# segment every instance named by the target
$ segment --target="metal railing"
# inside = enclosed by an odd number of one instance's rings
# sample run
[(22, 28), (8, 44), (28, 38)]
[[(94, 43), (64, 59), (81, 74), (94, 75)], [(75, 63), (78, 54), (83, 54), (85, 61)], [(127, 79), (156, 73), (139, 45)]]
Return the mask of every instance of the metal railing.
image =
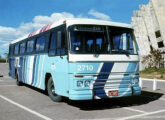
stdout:
[(155, 79), (157, 78), (151, 79), (143, 78), (139, 78), (139, 85), (142, 89), (143, 85), (143, 81), (149, 81), (153, 82), (153, 87), (152, 87), (154, 91), (157, 90), (157, 82), (165, 82), (165, 80)]

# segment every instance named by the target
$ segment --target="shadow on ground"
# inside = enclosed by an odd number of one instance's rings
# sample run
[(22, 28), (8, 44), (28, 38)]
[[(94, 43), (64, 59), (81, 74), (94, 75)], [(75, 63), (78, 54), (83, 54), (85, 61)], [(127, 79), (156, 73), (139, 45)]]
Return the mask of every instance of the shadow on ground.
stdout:
[[(89, 111), (95, 110), (110, 109), (126, 107), (133, 106), (137, 106), (149, 103), (150, 102), (155, 101), (160, 98), (163, 94), (159, 93), (152, 92), (148, 91), (142, 91), (141, 95), (139, 96), (128, 97), (118, 98), (108, 99), (94, 100), (78, 101), (68, 100), (66, 97), (63, 102), (60, 103), (65, 103), (71, 106), (79, 108), (80, 110)], [(24, 87), (25, 86), (41, 93), (47, 96), (47, 93), (44, 91), (37, 88), (31, 87), (33, 86), (25, 85), (24, 83)]]
[(150, 102), (154, 101), (160, 98), (163, 94), (159, 93), (155, 93), (146, 91), (142, 91), (142, 92), (141, 96), (128, 97), (122, 98), (105, 99), (99, 100), (83, 101), (70, 101), (72, 100), (64, 101), (68, 104), (76, 107), (82, 109), (80, 110), (90, 111), (94, 110), (109, 109), (119, 108), (133, 106), (137, 106), (149, 103)]

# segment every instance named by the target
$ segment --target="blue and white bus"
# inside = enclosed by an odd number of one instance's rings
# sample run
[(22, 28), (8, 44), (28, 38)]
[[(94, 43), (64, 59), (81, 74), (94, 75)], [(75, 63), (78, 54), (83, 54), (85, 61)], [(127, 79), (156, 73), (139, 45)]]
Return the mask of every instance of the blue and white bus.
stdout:
[(12, 42), (9, 47), (9, 75), (16, 80), (17, 85), (21, 85), (23, 83), (36, 87), (43, 90), (47, 90), (48, 94), (53, 101), (61, 101), (63, 97), (67, 97), (72, 100), (86, 100), (132, 96), (141, 95), (141, 89), (139, 86), (139, 61), (138, 48), (133, 32), (132, 26), (128, 24), (119, 23), (107, 21), (88, 19), (68, 19), (66, 20), (62, 20), (58, 22), (53, 23), (33, 32), (21, 39), (16, 40)]

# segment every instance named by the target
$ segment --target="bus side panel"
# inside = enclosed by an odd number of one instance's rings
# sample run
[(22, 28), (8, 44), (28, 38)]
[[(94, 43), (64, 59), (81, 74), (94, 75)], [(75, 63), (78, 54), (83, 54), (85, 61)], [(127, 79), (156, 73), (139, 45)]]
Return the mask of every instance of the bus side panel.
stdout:
[(15, 60), (13, 56), (12, 56), (10, 57), (9, 58), (9, 76), (10, 76), (15, 79)]
[(25, 56), (22, 63), (23, 63), (22, 72), (23, 70), (22, 74), (22, 78), (24, 83), (34, 86), (38, 88), (42, 89), (41, 85), (44, 78), (43, 68), (44, 70), (43, 65), (44, 64), (43, 61), (44, 61), (43, 58), (44, 55), (31, 55), (29, 56)]
[[(69, 88), (68, 83), (68, 66), (67, 57), (65, 56), (64, 55), (62, 59), (60, 56), (52, 57), (47, 56), (49, 55), (45, 55), (41, 54), (43, 55), (32, 55), (21, 57), (19, 59), (19, 64), (17, 65), (19, 77), (20, 81), (38, 88), (45, 90), (45, 77), (46, 73), (50, 73), (51, 74), (54, 81), (56, 93), (63, 96), (68, 96), (68, 94), (67, 92)], [(18, 60), (18, 57), (15, 59)]]
[(37, 55), (34, 59), (36, 60), (34, 62), (35, 66), (34, 64), (35, 69), (34, 67), (33, 83), (32, 82), (33, 86), (34, 86), (41, 89), (45, 90), (45, 72), (44, 72), (46, 68), (45, 66), (46, 62), (46, 60), (45, 60), (47, 56), (48, 55)]
[[(51, 57), (47, 56), (45, 57), (44, 68), (44, 74), (49, 73), (51, 73), (52, 77), (54, 82), (55, 88), (56, 93), (63, 96), (68, 96), (68, 92), (67, 91), (69, 90), (68, 71), (68, 65), (67, 56), (61, 56), (63, 57), (57, 56), (55, 56)], [(45, 85), (41, 86), (44, 87), (44, 86)]]
[(22, 71), (23, 65), (23, 56), (18, 57), (16, 58), (20, 60), (17, 61), (20, 63), (17, 63), (17, 69), (19, 80), (19, 81), (23, 82), (23, 78), (22, 80), (23, 76), (23, 69)]

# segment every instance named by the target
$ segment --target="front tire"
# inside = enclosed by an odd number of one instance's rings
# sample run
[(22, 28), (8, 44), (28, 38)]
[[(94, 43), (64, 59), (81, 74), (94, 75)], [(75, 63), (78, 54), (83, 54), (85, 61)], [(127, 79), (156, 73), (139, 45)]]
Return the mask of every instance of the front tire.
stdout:
[(50, 77), (47, 84), (47, 91), (49, 96), (53, 101), (58, 102), (62, 101), (62, 96), (56, 94), (55, 89), (54, 83), (52, 77)]

